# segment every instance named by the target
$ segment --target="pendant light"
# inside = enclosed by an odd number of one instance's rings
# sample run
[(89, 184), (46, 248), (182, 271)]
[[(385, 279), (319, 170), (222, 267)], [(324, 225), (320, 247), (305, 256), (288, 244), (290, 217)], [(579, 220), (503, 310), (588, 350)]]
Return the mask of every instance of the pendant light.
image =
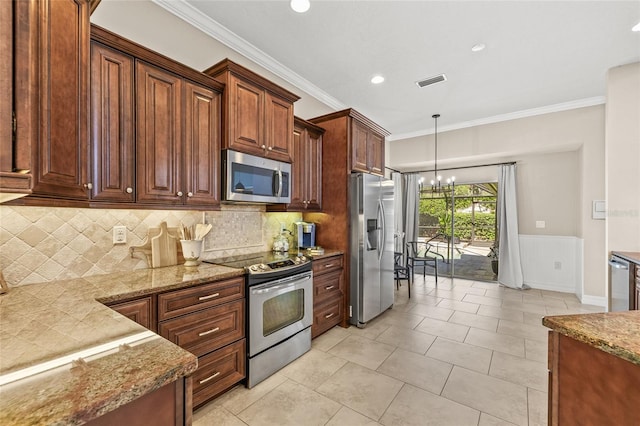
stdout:
[(431, 116), (433, 117), (435, 123), (434, 140), (434, 178), (430, 181), (432, 194), (437, 193), (447, 192), (451, 190), (452, 185), (455, 185), (455, 176), (446, 179), (446, 185), (442, 186), (442, 176), (438, 174), (438, 166), (437, 162), (438, 158), (438, 144), (437, 121), (441, 114), (435, 114)]

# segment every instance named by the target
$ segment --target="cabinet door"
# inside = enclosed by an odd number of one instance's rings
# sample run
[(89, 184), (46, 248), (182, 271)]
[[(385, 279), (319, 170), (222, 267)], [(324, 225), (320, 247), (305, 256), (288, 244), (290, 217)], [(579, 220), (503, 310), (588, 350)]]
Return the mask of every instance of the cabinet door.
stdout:
[(367, 161), (368, 169), (373, 173), (380, 175), (384, 175), (384, 137), (369, 131), (367, 149)]
[(226, 142), (226, 147), (236, 150), (256, 155), (263, 155), (264, 151), (262, 147), (265, 143), (264, 138), (264, 90), (247, 82), (243, 81), (231, 76), (227, 87), (229, 110), (226, 118), (228, 127), (227, 131), (228, 139)]
[(352, 157), (351, 166), (352, 170), (365, 172), (369, 172), (367, 162), (368, 158), (367, 154), (368, 136), (368, 129), (357, 121), (352, 120), (352, 130), (351, 151)]
[(134, 202), (135, 163), (134, 150), (134, 108), (133, 99), (134, 77), (134, 61), (132, 57), (93, 41), (91, 47), (91, 148), (92, 180), (91, 199), (96, 200), (122, 202)]
[(139, 299), (110, 305), (107, 306), (126, 317), (150, 330), (156, 331), (156, 326), (153, 315), (153, 305), (151, 296)]
[(87, 182), (88, 157), (89, 65), (89, 3), (85, 0), (34, 0), (14, 2), (15, 12), (15, 60), (14, 71), (17, 78), (15, 84), (15, 109), (17, 121), (16, 143), (31, 148), (25, 151), (25, 158), (16, 158), (16, 167), (31, 169), (33, 174), (34, 194), (84, 200), (88, 199), (88, 192), (84, 186)]
[(292, 103), (271, 95), (267, 92), (265, 95), (266, 108), (265, 113), (266, 126), (265, 133), (266, 144), (267, 150), (265, 154), (268, 158), (288, 162), (292, 161), (291, 155), (294, 126), (293, 104)]
[(219, 94), (209, 89), (190, 82), (185, 82), (185, 156), (185, 175), (186, 205), (198, 205), (215, 206), (219, 205), (219, 180), (220, 136), (221, 100)]
[(140, 61), (136, 61), (136, 105), (137, 183), (137, 200), (142, 202), (172, 204), (181, 204), (184, 188), (181, 180), (182, 142), (182, 79), (172, 74)]
[(293, 133), (293, 148), (292, 152), (293, 158), (292, 166), (291, 201), (286, 209), (291, 211), (302, 210), (307, 206), (304, 204), (306, 188), (306, 170), (305, 147), (306, 130), (296, 126)]
[(305, 167), (307, 180), (306, 185), (307, 190), (306, 199), (306, 206), (307, 210), (313, 210), (320, 211), (322, 200), (322, 135), (313, 131), (307, 131), (308, 136), (305, 144), (306, 148), (305, 161)]

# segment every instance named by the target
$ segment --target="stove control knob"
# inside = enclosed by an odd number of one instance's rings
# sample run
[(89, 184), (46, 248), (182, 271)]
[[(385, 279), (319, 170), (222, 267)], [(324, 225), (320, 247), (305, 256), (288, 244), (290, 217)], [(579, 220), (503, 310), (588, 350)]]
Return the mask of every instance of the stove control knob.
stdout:
[(262, 263), (258, 266), (261, 271), (264, 271), (268, 269), (268, 266), (266, 264)]
[(301, 261), (299, 257), (297, 255), (293, 260), (294, 264), (299, 264)]
[(251, 265), (249, 268), (250, 270), (254, 272), (258, 271), (258, 265)]
[(301, 256), (299, 257), (301, 258), (299, 258), (301, 262), (306, 262), (307, 260), (307, 258), (303, 255)]

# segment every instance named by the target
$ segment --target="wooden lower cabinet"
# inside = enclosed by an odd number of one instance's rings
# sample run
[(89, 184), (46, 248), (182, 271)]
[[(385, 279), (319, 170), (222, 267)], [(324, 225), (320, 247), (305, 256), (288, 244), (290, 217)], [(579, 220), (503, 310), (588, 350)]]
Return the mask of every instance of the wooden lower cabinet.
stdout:
[(344, 318), (344, 297), (345, 291), (344, 270), (343, 266), (344, 260), (344, 256), (341, 254), (319, 259), (313, 261), (314, 285), (314, 303), (313, 322), (311, 330), (313, 338), (317, 337), (334, 326), (341, 323)]
[(198, 358), (198, 368), (193, 375), (193, 406), (197, 407), (220, 394), (234, 385), (243, 380), (246, 374), (246, 338), (241, 340)]
[(108, 304), (107, 306), (126, 317), (150, 330), (155, 332), (157, 329), (154, 313), (155, 311), (152, 297), (150, 296), (139, 299), (113, 304)]
[(192, 410), (189, 399), (192, 377), (183, 377), (175, 382), (164, 386), (131, 402), (88, 422), (88, 426), (102, 426), (121, 425), (136, 426), (159, 425), (173, 425), (177, 426), (190, 425), (192, 421)]
[(566, 425), (614, 425), (619, 426), (638, 425), (638, 415), (637, 410), (640, 405), (640, 392), (636, 391), (640, 378), (640, 366), (587, 344), (561, 334), (552, 330), (549, 334), (549, 403), (548, 422), (549, 426)]
[(193, 407), (197, 408), (242, 381), (246, 376), (245, 305), (244, 277), (238, 277), (158, 294), (158, 333), (170, 341), (198, 356), (198, 368), (193, 375)]

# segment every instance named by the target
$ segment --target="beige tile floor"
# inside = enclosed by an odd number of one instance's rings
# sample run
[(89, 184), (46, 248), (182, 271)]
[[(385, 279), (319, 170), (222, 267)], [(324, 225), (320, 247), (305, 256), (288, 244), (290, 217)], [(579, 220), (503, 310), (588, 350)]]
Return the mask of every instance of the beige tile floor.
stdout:
[(416, 277), (411, 300), (407, 296), (406, 282), (396, 293), (394, 306), (362, 329), (336, 327), (314, 340), (310, 351), (251, 390), (239, 385), (194, 413), (194, 426), (256, 425), (337, 425), (346, 426), (369, 425), (478, 425), (545, 425), (547, 413), (547, 329), (541, 325), (542, 316), (549, 315), (603, 311), (600, 307), (580, 304), (575, 295), (541, 290), (512, 290), (492, 283), (440, 278), (437, 289), (432, 277)]

